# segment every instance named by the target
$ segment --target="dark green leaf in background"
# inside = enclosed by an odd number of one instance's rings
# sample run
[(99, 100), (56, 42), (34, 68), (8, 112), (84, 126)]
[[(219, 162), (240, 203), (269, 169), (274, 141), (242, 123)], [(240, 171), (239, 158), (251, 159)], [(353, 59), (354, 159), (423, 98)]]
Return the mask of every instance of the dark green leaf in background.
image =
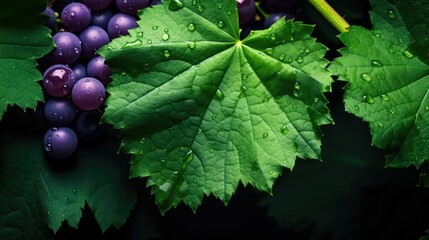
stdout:
[(428, 0), (399, 1), (375, 0), (371, 2), (373, 7), (371, 14), (374, 29), (370, 30), (359, 27), (351, 27), (350, 32), (340, 35), (340, 39), (347, 47), (340, 50), (342, 57), (336, 59), (330, 67), (332, 71), (340, 76), (340, 80), (348, 81), (344, 99), (346, 110), (370, 123), (371, 131), (374, 145), (387, 150), (387, 166), (396, 167), (420, 166), (429, 157), (429, 74), (428, 57), (429, 21), (427, 11), (429, 4)]
[(36, 119), (27, 118), (25, 122), (21, 120), (26, 117), (22, 114), (1, 123), (0, 128), (1, 132), (0, 141), (0, 239), (4, 239), (8, 236), (13, 236), (17, 239), (43, 239), (51, 233), (48, 228), (56, 232), (64, 221), (72, 227), (77, 227), (82, 215), (82, 211), (86, 202), (93, 212), (103, 232), (111, 226), (119, 227), (124, 224), (137, 199), (135, 189), (128, 178), (128, 168), (129, 158), (116, 154), (118, 146), (116, 136), (110, 133), (106, 136), (104, 141), (95, 146), (89, 148), (81, 147), (73, 158), (59, 162), (60, 160), (47, 159), (44, 153), (43, 144), (43, 135), (33, 123)]
[(36, 68), (36, 59), (41, 57), (48, 53), (53, 47), (53, 43), (50, 34), (50, 30), (42, 25), (47, 18), (41, 15), (48, 3), (44, 0), (11, 1), (5, 0), (0, 0), (0, 121), (8, 105), (17, 105), (24, 109), (36, 107), (38, 101), (43, 101), (43, 94), (39, 84), (36, 82), (42, 79), (41, 73)]
[(321, 149), (319, 125), (332, 123), (323, 93), (330, 90), (330, 73), (324, 69), (328, 62), (323, 57), (327, 49), (310, 37), (312, 26), (282, 19), (269, 29), (252, 33), (244, 40), (240, 41), (236, 4), (234, 0), (202, 1), (179, 1), (175, 0), (146, 9), (140, 15), (139, 28), (130, 31), (132, 35), (116, 39), (99, 53), (107, 59), (107, 64), (114, 70), (113, 81), (108, 88), (110, 95), (103, 120), (122, 130), (123, 150), (133, 155), (130, 177), (149, 177), (147, 183), (152, 189), (162, 212), (178, 205), (182, 200), (194, 210), (199, 206), (204, 195), (213, 194), (224, 202), (228, 202), (240, 182), (245, 185), (249, 183), (258, 189), (271, 193), (273, 182), (282, 171), (282, 167), (293, 168), (296, 157), (319, 159)]

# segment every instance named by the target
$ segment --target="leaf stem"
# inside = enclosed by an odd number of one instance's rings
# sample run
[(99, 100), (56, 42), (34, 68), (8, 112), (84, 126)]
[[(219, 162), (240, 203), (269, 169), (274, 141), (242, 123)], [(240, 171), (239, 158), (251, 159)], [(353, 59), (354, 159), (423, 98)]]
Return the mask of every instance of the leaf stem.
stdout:
[(350, 27), (350, 24), (342, 17), (324, 0), (309, 0), (309, 1), (326, 19), (341, 33), (348, 32), (348, 28)]

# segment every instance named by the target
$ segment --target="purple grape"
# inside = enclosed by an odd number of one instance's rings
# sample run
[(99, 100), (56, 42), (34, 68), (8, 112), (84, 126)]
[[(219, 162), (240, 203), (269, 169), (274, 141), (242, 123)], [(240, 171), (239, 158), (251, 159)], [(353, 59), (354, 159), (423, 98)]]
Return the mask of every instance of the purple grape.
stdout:
[(53, 5), (53, 9), (58, 12), (61, 12), (64, 8), (65, 7), (71, 3), (76, 2), (78, 1), (76, 0), (56, 0)]
[(289, 10), (300, 2), (300, 0), (265, 0), (264, 2), (266, 7), (269, 9), (273, 9), (283, 11)]
[(248, 23), (254, 18), (256, 10), (255, 8), (255, 4), (254, 0), (236, 0), (237, 6), (238, 7), (239, 23), (241, 25)]
[(265, 19), (263, 24), (264, 28), (268, 28), (278, 20), (286, 16), (286, 20), (293, 19), (295, 15), (282, 12), (277, 12), (275, 13), (271, 13), (268, 18)]
[(76, 64), (71, 68), (75, 74), (75, 80), (77, 81), (81, 79), (82, 78), (87, 77), (87, 71), (85, 66), (81, 64)]
[(106, 8), (110, 5), (111, 1), (112, 0), (83, 0), (82, 2), (89, 8), (92, 10), (102, 10)]
[(160, 5), (161, 4), (161, 0), (152, 0), (150, 4), (152, 6), (156, 5)]
[(96, 56), (90, 60), (87, 66), (87, 72), (89, 77), (92, 77), (97, 79), (106, 86), (111, 80), (110, 75), (111, 77), (112, 71), (108, 66), (104, 64), (105, 60), (104, 58), (100, 56)]
[(47, 100), (44, 106), (44, 115), (45, 119), (50, 125), (55, 126), (66, 126), (71, 124), (74, 120), (77, 114), (77, 109), (75, 105), (69, 99), (61, 98), (53, 98), (48, 100)]
[(122, 13), (116, 13), (110, 20), (108, 24), (108, 32), (111, 39), (116, 38), (122, 35), (128, 35), (128, 30), (132, 28), (138, 27), (138, 26), (136, 18), (130, 15)]
[(78, 59), (81, 54), (82, 47), (81, 46), (81, 42), (77, 36), (72, 33), (68, 32), (57, 32), (53, 37), (54, 42), (56, 47), (51, 53), (51, 60), (55, 63), (70, 64), (74, 63)]
[(104, 132), (105, 128), (105, 125), (100, 124), (101, 119), (102, 115), (100, 111), (96, 110), (91, 110), (93, 111), (81, 111), (78, 115), (75, 122), (74, 127), (75, 131), (80, 140), (91, 142), (96, 140), (102, 136)]
[(150, 0), (116, 0), (116, 4), (119, 10), (124, 13), (131, 15), (136, 15), (138, 10), (146, 7), (149, 6), (150, 2)]
[(63, 97), (69, 95), (76, 80), (74, 72), (68, 67), (61, 64), (57, 64), (52, 66), (46, 70), (43, 76), (43, 86), (46, 92), (50, 95), (56, 97)]
[(53, 127), (47, 131), (44, 137), (44, 144), (46, 153), (53, 158), (58, 159), (65, 159), (73, 155), (77, 149), (78, 143), (77, 136), (73, 130), (67, 127)]
[(82, 44), (82, 56), (88, 58), (92, 58), (95, 54), (96, 51), (101, 47), (108, 44), (110, 40), (108, 35), (105, 30), (97, 26), (90, 26), (80, 33), (79, 36), (80, 39)]
[(47, 22), (46, 21), (46, 26), (50, 28), (50, 29), (54, 29), (56, 24), (56, 18), (55, 13), (53, 9), (51, 7), (47, 6), (43, 13), (44, 14), (48, 16), (49, 18)]
[(88, 27), (91, 21), (91, 13), (88, 7), (81, 3), (80, 3), (74, 2), (76, 3), (71, 3), (64, 8), (61, 14), (61, 18), (63, 25), (64, 23), (65, 28), (72, 32), (77, 32), (81, 31), (87, 27)]
[(98, 80), (94, 78), (90, 77), (80, 79), (73, 87), (72, 92), (72, 98), (75, 105), (81, 109), (86, 110), (93, 110), (97, 108), (103, 104), (105, 100), (106, 95), (106, 91), (104, 85)]
[(97, 26), (103, 28), (106, 32), (107, 30), (108, 23), (111, 18), (114, 15), (108, 10), (102, 10), (104, 11), (92, 12), (91, 25), (93, 26)]

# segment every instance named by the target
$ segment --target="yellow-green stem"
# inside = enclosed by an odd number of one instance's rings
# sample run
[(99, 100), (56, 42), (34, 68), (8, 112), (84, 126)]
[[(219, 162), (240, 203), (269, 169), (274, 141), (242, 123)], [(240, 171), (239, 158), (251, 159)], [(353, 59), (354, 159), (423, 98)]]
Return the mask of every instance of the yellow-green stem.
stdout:
[(349, 23), (341, 16), (324, 0), (309, 0), (310, 3), (328, 20), (339, 32), (344, 33), (342, 32), (347, 32), (349, 27), (350, 27)]

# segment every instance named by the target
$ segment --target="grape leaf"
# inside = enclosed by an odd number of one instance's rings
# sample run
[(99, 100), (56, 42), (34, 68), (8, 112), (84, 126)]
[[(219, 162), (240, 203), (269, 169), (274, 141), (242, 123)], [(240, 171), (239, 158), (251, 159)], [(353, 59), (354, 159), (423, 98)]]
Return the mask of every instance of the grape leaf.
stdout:
[(329, 69), (339, 76), (340, 80), (349, 82), (347, 86), (344, 99), (346, 110), (354, 114), (370, 124), (373, 145), (387, 150), (386, 157), (386, 165), (390, 167), (407, 167), (413, 165), (418, 167), (429, 157), (429, 58), (427, 49), (429, 36), (429, 20), (427, 12), (429, 1), (408, 1), (402, 0), (396, 1), (371, 1), (373, 8), (371, 15), (373, 26), (372, 30), (356, 26), (352, 27), (348, 33), (341, 34), (339, 38), (347, 47), (339, 50), (342, 56), (334, 61)]
[(146, 184), (150, 186), (162, 213), (183, 201), (195, 211), (204, 196), (212, 194), (227, 203), (241, 181), (245, 186), (249, 183), (258, 189), (271, 193), (273, 182), (281, 173), (282, 167), (293, 168), (296, 157), (320, 159), (320, 125), (332, 122), (323, 93), (330, 90), (331, 76), (324, 68), (328, 63), (323, 57), (327, 49), (309, 36), (313, 27), (299, 22), (280, 20), (269, 29), (250, 33), (244, 40), (240, 41), (236, 2), (232, 0), (204, 1), (182, 1), (174, 0), (143, 10), (140, 14), (139, 27), (130, 31), (130, 35), (114, 40), (100, 51), (114, 72), (113, 81), (108, 87), (109, 96), (103, 120), (121, 130), (123, 140), (122, 149), (133, 155), (130, 177), (149, 177)]
[(37, 0), (15, 1), (0, 0), (0, 121), (8, 105), (17, 105), (24, 109), (29, 108), (35, 108), (38, 101), (43, 101), (43, 95), (40, 86), (37, 82), (42, 78), (41, 74), (36, 68), (36, 59), (41, 57), (48, 53), (54, 46), (50, 36), (50, 30), (42, 25), (46, 20), (46, 16), (43, 16), (39, 13), (43, 12), (47, 4), (46, 0)]
[(0, 126), (1, 133), (0, 140), (0, 238), (5, 239), (7, 235), (15, 236), (20, 239), (46, 239), (41, 234), (51, 235), (49, 228), (56, 232), (64, 221), (72, 227), (77, 227), (81, 217), (86, 202), (93, 212), (103, 232), (111, 226), (119, 227), (123, 225), (137, 199), (135, 188), (128, 178), (128, 169), (129, 157), (117, 155), (116, 150), (119, 146), (116, 135), (110, 132), (98, 146), (80, 147), (75, 156), (65, 162), (56, 162), (45, 157), (43, 147), (43, 135), (33, 123), (36, 119), (20, 115), (9, 116), (9, 110)]

